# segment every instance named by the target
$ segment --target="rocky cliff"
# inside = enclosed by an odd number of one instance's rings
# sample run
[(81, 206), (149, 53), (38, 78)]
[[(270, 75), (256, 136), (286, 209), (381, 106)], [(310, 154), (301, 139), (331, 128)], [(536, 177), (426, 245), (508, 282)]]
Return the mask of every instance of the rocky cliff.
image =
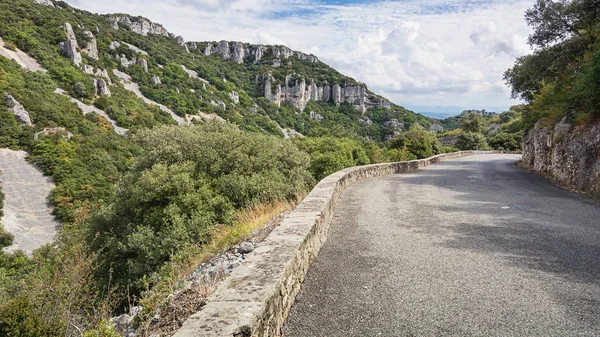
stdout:
[(342, 87), (338, 84), (330, 85), (326, 83), (321, 86), (317, 86), (313, 79), (308, 86), (304, 78), (292, 80), (291, 75), (286, 76), (284, 84), (274, 84), (275, 80), (271, 75), (268, 74), (263, 77), (264, 85), (264, 97), (279, 106), (283, 102), (291, 102), (298, 110), (304, 110), (308, 101), (321, 101), (339, 104), (346, 102), (352, 105), (358, 110), (364, 113), (368, 108), (379, 107), (391, 108), (390, 103), (383, 99), (374, 96), (370, 97), (365, 86), (359, 85), (351, 85)]
[(116, 15), (112, 16), (108, 16), (108, 20), (112, 27), (112, 28), (117, 30), (121, 28), (126, 28), (138, 34), (145, 36), (149, 34), (161, 35), (166, 36), (172, 36), (162, 25), (152, 22), (149, 20), (142, 17), (132, 17), (125, 15)]
[(554, 180), (565, 187), (578, 190), (589, 194), (595, 197), (600, 197), (600, 123), (596, 123), (586, 126), (574, 126), (563, 121), (552, 128), (546, 128), (537, 123), (533, 129), (528, 130), (523, 139), (523, 161), (525, 165), (542, 174)]
[[(221, 41), (217, 43), (213, 42), (208, 42), (203, 52), (207, 56), (217, 54), (224, 58), (229, 59), (237, 63), (241, 64), (246, 61), (252, 64), (258, 64), (264, 56), (270, 55), (276, 60), (286, 59), (293, 56), (302, 60), (306, 60), (312, 63), (316, 63), (319, 61), (316, 56), (303, 53), (298, 51), (294, 51), (287, 47), (283, 46), (271, 46), (250, 44), (239, 42)], [(195, 50), (196, 43), (190, 41), (190, 46)]]

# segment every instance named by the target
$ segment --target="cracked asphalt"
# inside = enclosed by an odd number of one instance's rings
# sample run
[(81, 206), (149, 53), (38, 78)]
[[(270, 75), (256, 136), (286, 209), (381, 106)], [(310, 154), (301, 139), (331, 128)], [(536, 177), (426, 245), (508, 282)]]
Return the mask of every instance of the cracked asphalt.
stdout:
[(349, 187), (339, 199), (328, 239), (308, 274), (283, 331), (285, 336), (600, 336), (600, 206), (594, 201), (554, 186), (544, 179), (516, 166), (518, 155), (477, 155), (440, 163), (412, 173), (392, 175), (364, 180)]

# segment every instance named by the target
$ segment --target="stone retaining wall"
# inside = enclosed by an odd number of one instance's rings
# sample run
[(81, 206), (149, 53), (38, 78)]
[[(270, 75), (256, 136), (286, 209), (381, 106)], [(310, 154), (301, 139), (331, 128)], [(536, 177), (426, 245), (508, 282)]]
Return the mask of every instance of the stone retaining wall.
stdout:
[(303, 282), (308, 269), (326, 240), (336, 201), (344, 189), (355, 182), (372, 177), (396, 173), (410, 172), (440, 161), (476, 154), (502, 152), (463, 151), (435, 156), (426, 159), (404, 162), (378, 164), (348, 168), (337, 172), (323, 179), (298, 206), (266, 239), (228, 278), (224, 280), (213, 295), (209, 297), (207, 305), (200, 311), (190, 317), (174, 337), (219, 336), (234, 336), (238, 337), (261, 336), (278, 336)]

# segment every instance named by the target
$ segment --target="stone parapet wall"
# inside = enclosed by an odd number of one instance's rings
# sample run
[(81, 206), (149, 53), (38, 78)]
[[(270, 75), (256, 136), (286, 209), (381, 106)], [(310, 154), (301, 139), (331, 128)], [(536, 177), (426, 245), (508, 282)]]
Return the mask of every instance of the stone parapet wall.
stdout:
[(303, 282), (309, 267), (316, 258), (320, 249), (326, 241), (329, 227), (333, 216), (336, 200), (345, 188), (359, 180), (390, 174), (408, 172), (442, 161), (474, 154), (495, 153), (503, 153), (500, 151), (464, 151), (439, 155), (420, 160), (353, 167), (336, 172), (322, 180), (297, 207), (266, 239), (228, 278), (223, 281), (214, 294), (209, 297), (207, 305), (200, 311), (190, 317), (174, 336), (178, 337), (209, 336), (278, 336)]

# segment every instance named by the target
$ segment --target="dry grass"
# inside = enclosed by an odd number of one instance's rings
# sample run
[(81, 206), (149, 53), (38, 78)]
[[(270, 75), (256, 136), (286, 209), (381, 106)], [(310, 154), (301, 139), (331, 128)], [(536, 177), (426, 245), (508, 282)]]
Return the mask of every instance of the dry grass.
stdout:
[[(215, 291), (218, 284), (223, 278), (218, 276), (213, 282), (206, 283), (202, 281), (187, 282), (188, 278), (199, 264), (207, 262), (216, 255), (225, 252), (235, 245), (246, 240), (260, 241), (277, 225), (277, 216), (293, 208), (298, 202), (281, 201), (270, 204), (262, 204), (252, 208), (241, 211), (232, 225), (220, 225), (215, 227), (211, 242), (201, 247), (191, 247), (187, 250), (184, 258), (176, 259), (169, 267), (169, 276), (164, 278), (149, 291), (145, 293), (140, 303), (144, 308), (144, 315), (140, 315), (138, 322), (138, 332), (141, 337), (153, 335), (164, 336), (170, 336), (176, 332), (186, 319), (205, 305), (207, 297)], [(154, 321), (151, 312), (160, 312), (159, 319)]]

